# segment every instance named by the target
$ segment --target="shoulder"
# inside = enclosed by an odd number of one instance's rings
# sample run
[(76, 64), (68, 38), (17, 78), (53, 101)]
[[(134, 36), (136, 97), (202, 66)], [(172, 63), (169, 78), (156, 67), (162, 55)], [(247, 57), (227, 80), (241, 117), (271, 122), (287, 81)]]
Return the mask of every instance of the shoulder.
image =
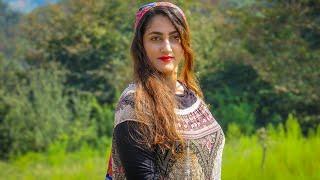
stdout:
[(131, 83), (130, 82), (126, 88), (125, 88), (121, 94), (120, 98), (120, 100), (122, 96), (123, 97), (127, 95), (135, 93), (136, 88), (136, 84), (132, 82)]
[(118, 125), (120, 123), (125, 121), (130, 120), (136, 121), (135, 112), (134, 113), (135, 99), (135, 92), (136, 86), (134, 83), (130, 83), (121, 94), (115, 109), (115, 122), (114, 126)]
[(136, 90), (136, 84), (132, 82), (127, 85), (127, 86), (122, 92), (119, 98), (118, 103), (123, 102), (121, 101), (125, 101), (129, 99), (132, 99), (132, 96), (133, 98)]
[(117, 104), (116, 111), (117, 111), (122, 108), (123, 108), (123, 106), (129, 105), (134, 106), (134, 97), (136, 86), (134, 83), (130, 83), (122, 92), (119, 99)]

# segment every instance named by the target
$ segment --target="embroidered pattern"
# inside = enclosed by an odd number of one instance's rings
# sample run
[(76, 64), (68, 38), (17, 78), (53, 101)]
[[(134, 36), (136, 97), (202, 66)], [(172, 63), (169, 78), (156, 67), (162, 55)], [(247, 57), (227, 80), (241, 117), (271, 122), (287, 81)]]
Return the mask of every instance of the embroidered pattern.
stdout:
[[(181, 149), (181, 145), (177, 145), (178, 150), (180, 148), (180, 152), (185, 153), (180, 158), (176, 159), (172, 158), (171, 151), (161, 152), (156, 149), (156, 171), (159, 179), (202, 179), (217, 180), (221, 179), (221, 169), (222, 153), (225, 141), (224, 134), (220, 126), (211, 113), (203, 101), (193, 93), (192, 93), (195, 99), (192, 106), (182, 109), (177, 109), (177, 113), (179, 120), (177, 126), (178, 130), (186, 140), (186, 144), (185, 149)], [(131, 83), (129, 86), (122, 94), (116, 109), (115, 120), (115, 126), (124, 121), (137, 121), (134, 112), (134, 93), (135, 85)], [(122, 165), (116, 150), (117, 148), (114, 142), (112, 145), (112, 173), (110, 173), (113, 179), (126, 179)], [(189, 99), (192, 96), (188, 96)]]

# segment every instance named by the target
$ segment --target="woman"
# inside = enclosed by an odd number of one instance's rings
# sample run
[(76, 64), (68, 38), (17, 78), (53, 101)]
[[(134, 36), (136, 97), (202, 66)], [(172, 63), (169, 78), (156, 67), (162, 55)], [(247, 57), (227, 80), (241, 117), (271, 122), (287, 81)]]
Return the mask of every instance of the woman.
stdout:
[(136, 14), (135, 29), (134, 36), (131, 47), (131, 52), (134, 63), (134, 81), (123, 92), (116, 108), (114, 130), (112, 145), (112, 151), (109, 164), (107, 179), (216, 179), (220, 179), (222, 150), (224, 145), (224, 135), (222, 129), (212, 115), (202, 99), (202, 93), (192, 72), (194, 60), (190, 42), (189, 28), (183, 11), (175, 5), (167, 2), (149, 3), (141, 7)]

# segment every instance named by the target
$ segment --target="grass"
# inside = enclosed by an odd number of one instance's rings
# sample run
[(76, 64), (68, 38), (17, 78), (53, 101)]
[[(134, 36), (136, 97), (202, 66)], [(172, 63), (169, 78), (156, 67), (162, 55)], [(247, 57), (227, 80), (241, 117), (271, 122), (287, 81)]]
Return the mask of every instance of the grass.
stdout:
[[(19, 157), (13, 159), (8, 162), (0, 161), (0, 179), (7, 180), (32, 180), (51, 179), (56, 180), (65, 179), (69, 180), (76, 179), (81, 179), (85, 180), (90, 179), (104, 179), (105, 174), (106, 170), (106, 158), (105, 154), (109, 154), (109, 149), (107, 152), (101, 153), (101, 151), (92, 149), (87, 146), (83, 146), (79, 151), (71, 153), (67, 153), (63, 150), (53, 151), (49, 151), (45, 153), (37, 153), (31, 152)], [(57, 149), (57, 145), (53, 145), (55, 147), (51, 149)]]
[(320, 158), (318, 155), (320, 152), (320, 137), (305, 138), (297, 139), (282, 138), (274, 139), (270, 139), (267, 148), (265, 162), (263, 168), (261, 164), (262, 160), (262, 146), (260, 145), (256, 136), (248, 137), (244, 136), (236, 140), (230, 140), (225, 147), (223, 156), (222, 179), (230, 179), (245, 180), (254, 179), (265, 180), (269, 179), (276, 180), (282, 180), (286, 179), (295, 180), (320, 180)]
[[(306, 138), (302, 136), (295, 120), (288, 120), (285, 127), (279, 126), (275, 128), (270, 125), (267, 129), (267, 137), (263, 140), (259, 139), (259, 135), (246, 136), (242, 135), (236, 137), (227, 135), (223, 156), (222, 175), (222, 180), (248, 180), (252, 179), (267, 180), (283, 180), (287, 179), (294, 180), (320, 180), (320, 155), (320, 127), (316, 133), (312, 133)], [(70, 153), (65, 152), (60, 144), (55, 144), (45, 153), (35, 153), (31, 152), (19, 157), (12, 159), (8, 162), (0, 161), (0, 179), (12, 180), (17, 179), (24, 179), (28, 180), (39, 179), (51, 179), (56, 180), (65, 179), (69, 180), (76, 179), (104, 179), (106, 169), (107, 159), (110, 149), (104, 152), (84, 146), (76, 152)], [(262, 169), (261, 163), (263, 154), (262, 147), (262, 143), (266, 144), (266, 151), (265, 162)]]

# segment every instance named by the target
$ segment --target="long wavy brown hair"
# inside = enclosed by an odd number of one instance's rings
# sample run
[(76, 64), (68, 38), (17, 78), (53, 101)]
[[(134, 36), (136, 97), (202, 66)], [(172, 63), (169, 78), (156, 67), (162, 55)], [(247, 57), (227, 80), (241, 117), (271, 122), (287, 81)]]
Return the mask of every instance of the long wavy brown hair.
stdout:
[(184, 145), (184, 142), (181, 136), (177, 131), (175, 126), (177, 119), (174, 109), (177, 108), (177, 103), (175, 97), (175, 92), (167, 85), (164, 74), (156, 70), (152, 65), (146, 54), (143, 44), (143, 36), (149, 23), (154, 16), (161, 15), (168, 17), (180, 35), (181, 43), (184, 53), (184, 60), (181, 67), (179, 64), (179, 73), (178, 80), (183, 83), (197, 95), (202, 98), (203, 94), (193, 73), (194, 59), (194, 54), (190, 46), (190, 33), (188, 24), (176, 8), (159, 6), (148, 11), (140, 21), (136, 28), (131, 46), (131, 53), (134, 64), (134, 80), (136, 85), (135, 102), (135, 111), (137, 118), (142, 124), (139, 129), (139, 133), (143, 139), (143, 143), (147, 145), (147, 147), (152, 148), (158, 147), (163, 151), (169, 149), (175, 155), (177, 151), (177, 143)]

